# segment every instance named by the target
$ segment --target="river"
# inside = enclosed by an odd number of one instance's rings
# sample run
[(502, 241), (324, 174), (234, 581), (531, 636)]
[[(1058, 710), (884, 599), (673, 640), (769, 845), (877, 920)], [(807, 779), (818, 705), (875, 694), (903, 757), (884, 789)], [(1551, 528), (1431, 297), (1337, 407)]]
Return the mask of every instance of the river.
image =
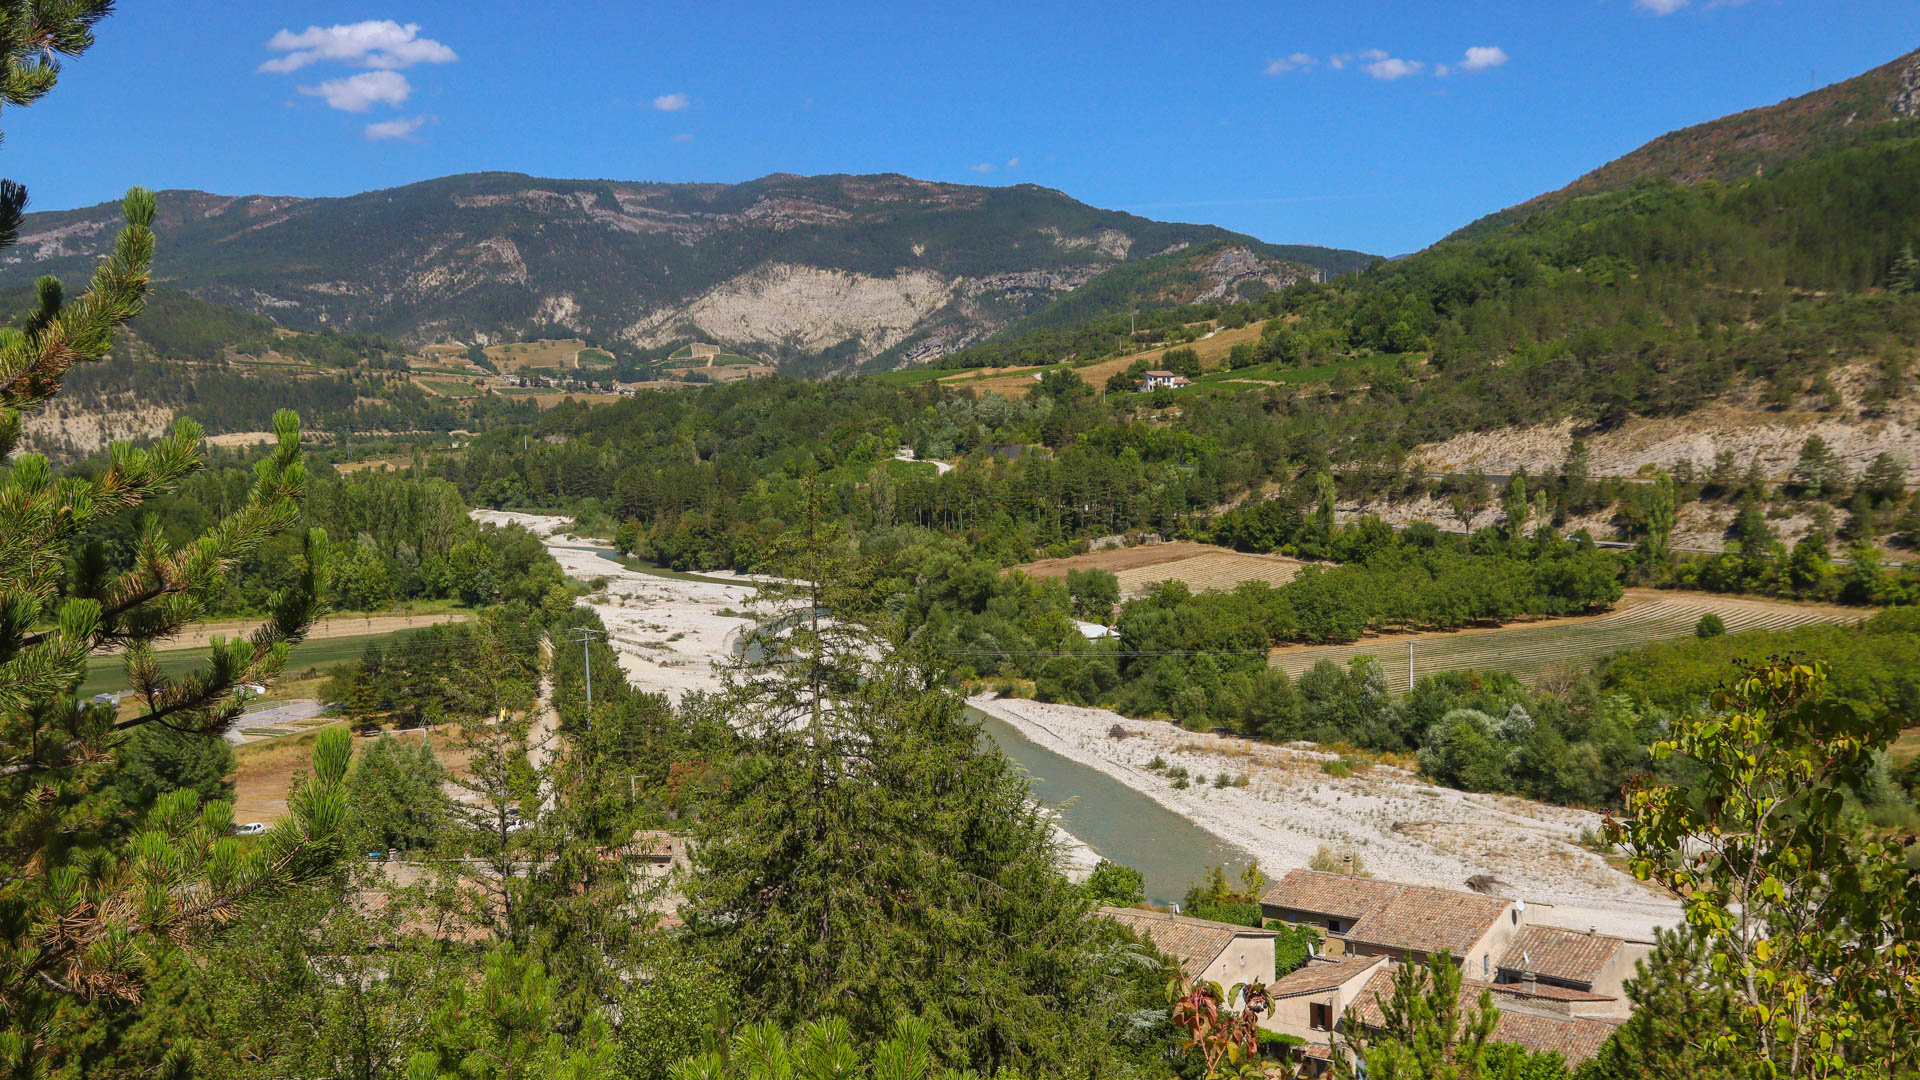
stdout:
[(1061, 826), (1101, 856), (1143, 872), (1148, 899), (1161, 903), (1182, 900), (1189, 884), (1198, 881), (1210, 866), (1225, 865), (1231, 880), (1250, 859), (1246, 853), (1143, 794), (1097, 770), (1064, 757), (1029, 740), (1010, 724), (969, 708), (985, 733), (1029, 778), (1036, 801), (1059, 816)]
[[(1250, 860), (1248, 854), (1143, 794), (1093, 768), (1077, 763), (1029, 740), (1010, 724), (969, 708), (987, 736), (1028, 776), (1035, 800), (1057, 816), (1061, 826), (1099, 855), (1143, 872), (1148, 899), (1162, 903), (1182, 900), (1189, 884), (1199, 880), (1210, 866), (1225, 865), (1231, 877)], [(640, 560), (620, 558), (611, 548), (589, 544), (569, 544), (548, 539), (549, 547), (574, 547), (592, 552), (634, 572), (675, 580), (739, 585), (738, 579), (708, 577), (659, 567)], [(730, 644), (734, 651), (749, 645), (750, 635), (742, 635)]]

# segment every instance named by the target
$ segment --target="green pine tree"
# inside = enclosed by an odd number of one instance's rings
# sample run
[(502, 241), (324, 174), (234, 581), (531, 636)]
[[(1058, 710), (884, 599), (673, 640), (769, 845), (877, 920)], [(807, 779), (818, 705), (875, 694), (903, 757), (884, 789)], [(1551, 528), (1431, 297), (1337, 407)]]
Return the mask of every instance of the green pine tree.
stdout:
[(1916, 257), (1914, 246), (1910, 241), (1895, 259), (1889, 271), (1888, 286), (1891, 291), (1903, 294), (1912, 294), (1920, 291), (1920, 257)]
[[(90, 476), (59, 476), (39, 454), (16, 455), (26, 413), (46, 406), (73, 365), (100, 359), (148, 298), (155, 199), (137, 188), (123, 202), (124, 227), (80, 296), (68, 300), (58, 280), (41, 278), (33, 311), (0, 332), (0, 463), (9, 466), (0, 487), (0, 807), (0, 843), (11, 871), (0, 887), (0, 1070), (22, 1074), (41, 1055), (48, 1028), (75, 999), (137, 1000), (157, 957), (197, 928), (230, 917), (238, 906), (324, 871), (337, 860), (345, 804), (341, 786), (349, 750), (346, 732), (327, 733), (315, 748), (312, 776), (289, 797), (289, 817), (260, 840), (243, 844), (227, 836), (232, 808), (189, 788), (162, 793), (144, 819), (112, 818), (97, 794), (114, 785), (117, 753), (132, 731), (153, 723), (194, 736), (219, 737), (241, 711), (240, 684), (270, 681), (312, 621), (320, 591), (324, 535), (308, 537), (305, 566), (294, 585), (273, 596), (266, 623), (247, 637), (213, 642), (211, 659), (184, 675), (168, 676), (155, 661), (155, 646), (205, 612), (207, 600), (240, 561), (297, 520), (304, 481), (297, 416), (285, 411), (274, 417), (278, 446), (260, 461), (244, 504), (191, 544), (173, 548), (151, 520), (140, 535), (130, 570), (76, 557), (81, 530), (112, 515), (131, 513), (201, 467), (199, 426), (185, 420), (148, 450), (115, 444), (108, 467)], [(93, 26), (112, 10), (109, 0), (0, 1), (0, 105), (28, 106), (53, 89), (62, 56), (78, 57), (93, 44)], [(135, 703), (130, 715), (74, 700), (91, 655), (104, 646), (121, 646)], [(23, 186), (0, 180), (0, 247), (17, 238), (27, 197)], [(117, 847), (104, 837), (129, 831), (130, 841)]]

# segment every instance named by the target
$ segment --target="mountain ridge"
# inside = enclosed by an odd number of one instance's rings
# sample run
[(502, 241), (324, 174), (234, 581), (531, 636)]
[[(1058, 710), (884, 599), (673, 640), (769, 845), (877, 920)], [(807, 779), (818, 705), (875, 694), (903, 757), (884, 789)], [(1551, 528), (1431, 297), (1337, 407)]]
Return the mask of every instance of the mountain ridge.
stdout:
[(1476, 220), (1446, 236), (1445, 241), (1483, 235), (1579, 197), (1623, 187), (1642, 179), (1663, 178), (1687, 184), (1711, 179), (1725, 181), (1754, 174), (1846, 138), (1854, 132), (1890, 122), (1920, 119), (1920, 48), (1860, 74), (1772, 105), (1750, 108), (1669, 131), (1557, 188)]
[[(157, 280), (218, 303), (264, 314), (289, 327), (375, 332), (409, 343), (516, 340), (558, 329), (645, 351), (703, 338), (779, 356), (801, 369), (833, 370), (883, 355), (934, 355), (984, 338), (1119, 266), (1186, 248), (1238, 247), (1258, 262), (1266, 288), (1344, 272), (1372, 261), (1364, 253), (1268, 243), (1214, 226), (1164, 222), (1093, 207), (1036, 184), (987, 187), (925, 181), (897, 174), (770, 175), (738, 184), (556, 179), (506, 172), (458, 174), (341, 197), (222, 195), (185, 188), (159, 193)], [(16, 286), (44, 272), (80, 278), (111, 242), (118, 208), (103, 205), (27, 215), (18, 245), (0, 263), (0, 287)]]

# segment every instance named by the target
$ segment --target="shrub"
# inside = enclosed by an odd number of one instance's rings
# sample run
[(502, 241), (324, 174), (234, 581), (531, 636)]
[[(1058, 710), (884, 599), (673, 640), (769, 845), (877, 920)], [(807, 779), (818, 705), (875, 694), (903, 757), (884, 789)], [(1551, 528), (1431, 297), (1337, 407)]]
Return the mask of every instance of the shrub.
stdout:
[(1190, 905), (1185, 913), (1193, 917), (1212, 921), (1259, 928), (1262, 922), (1260, 909), (1257, 903), (1244, 900), (1215, 900)]
[(1171, 779), (1183, 781), (1187, 779), (1189, 775), (1187, 770), (1181, 766), (1177, 766), (1167, 770), (1166, 775)]
[(1352, 768), (1350, 763), (1344, 759), (1322, 761), (1319, 766), (1322, 772), (1334, 778), (1345, 778), (1352, 775)]
[(1123, 907), (1137, 905), (1144, 901), (1144, 877), (1140, 871), (1116, 862), (1101, 859), (1081, 888), (1094, 903)]
[(1109, 729), (1107, 734), (1110, 739), (1121, 740), (1129, 737), (1129, 733), (1122, 725), (1115, 723)]
[(1697, 623), (1695, 631), (1696, 637), (1703, 639), (1717, 637), (1723, 635), (1727, 632), (1724, 620), (1717, 614), (1709, 612), (1701, 616)]
[(1184, 777), (1178, 777), (1173, 782), (1172, 787), (1177, 790), (1183, 790), (1189, 787), (1189, 781)]
[(1306, 1045), (1306, 1040), (1294, 1035), (1262, 1028), (1258, 1030), (1256, 1035), (1259, 1054), (1264, 1058), (1286, 1061), (1291, 1060), (1294, 1049)]
[(1232, 782), (1231, 778), (1225, 773), (1220, 773), (1214, 777), (1213, 783), (1216, 788), (1227, 788)]
[(1167, 764), (1163, 757), (1156, 755), (1146, 766), (1148, 769), (1157, 771), (1167, 769)]
[(1368, 877), (1372, 876), (1365, 870), (1363, 858), (1347, 849), (1337, 851), (1323, 844), (1309, 860), (1309, 867), (1317, 871), (1346, 874), (1358, 877)]

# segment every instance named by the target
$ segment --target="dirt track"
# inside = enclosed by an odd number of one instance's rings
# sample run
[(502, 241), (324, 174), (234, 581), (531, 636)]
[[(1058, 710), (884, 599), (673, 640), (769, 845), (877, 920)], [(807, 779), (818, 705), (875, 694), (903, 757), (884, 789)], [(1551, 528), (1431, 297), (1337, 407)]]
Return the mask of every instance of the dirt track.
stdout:
[[(462, 611), (447, 611), (430, 614), (407, 615), (343, 616), (318, 620), (306, 637), (310, 640), (388, 633), (465, 620), (470, 614)], [(224, 620), (192, 624), (159, 646), (169, 650), (207, 647), (214, 636), (232, 637), (249, 633), (260, 624), (260, 620)], [(110, 654), (119, 650), (109, 649), (100, 654)]]

